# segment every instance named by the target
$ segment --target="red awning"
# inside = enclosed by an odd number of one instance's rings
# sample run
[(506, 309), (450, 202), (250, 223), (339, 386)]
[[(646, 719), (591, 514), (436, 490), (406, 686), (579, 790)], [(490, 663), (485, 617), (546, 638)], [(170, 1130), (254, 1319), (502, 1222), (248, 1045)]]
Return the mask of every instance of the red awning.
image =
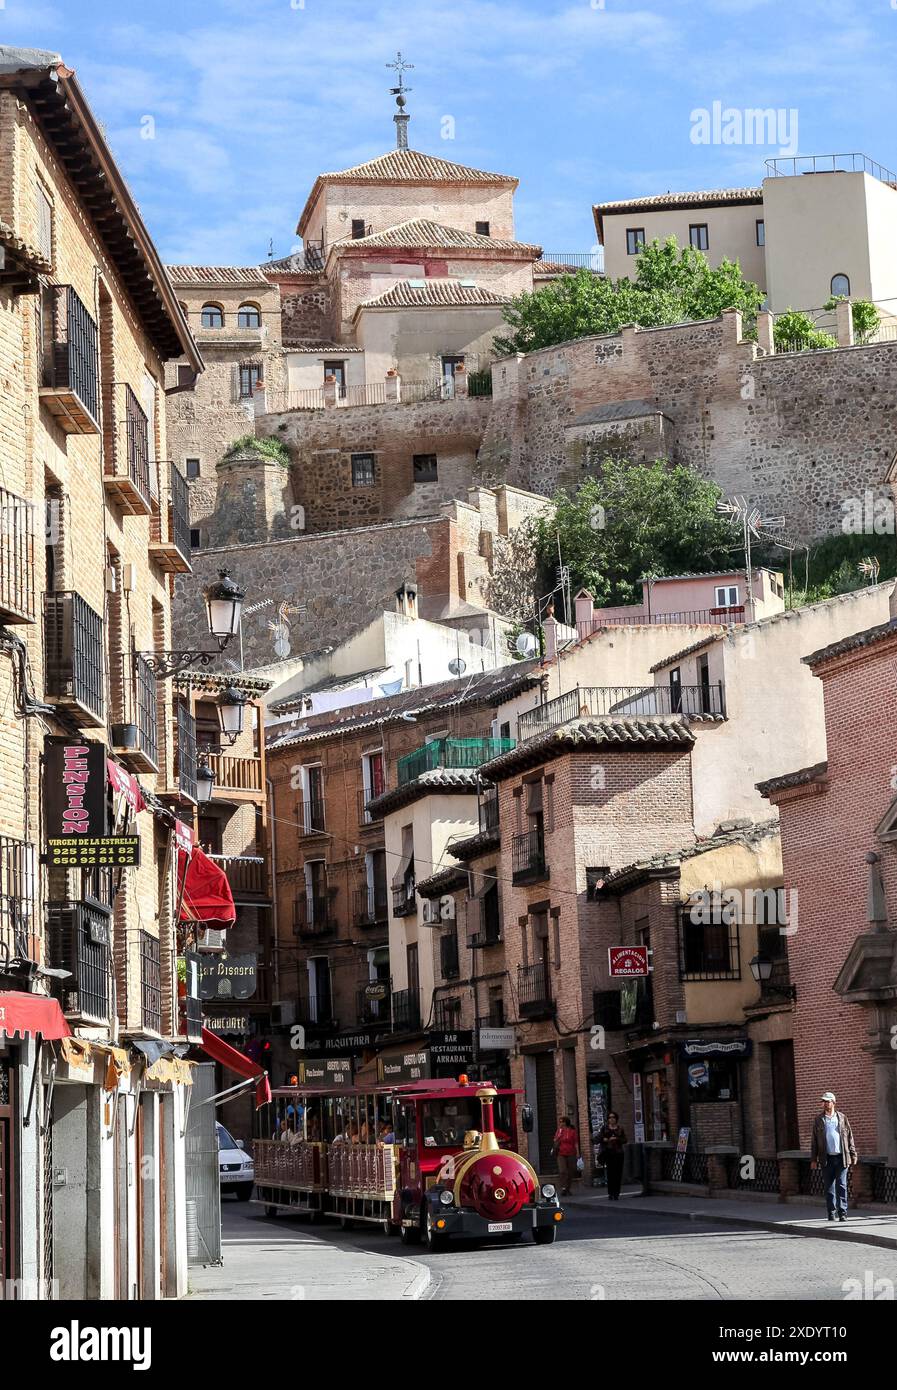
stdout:
[(219, 1036), (204, 1027), (201, 1034), (201, 1045), (208, 1055), (235, 1074), (256, 1082), (256, 1108), (271, 1101), (271, 1088), (267, 1073), (248, 1057), (222, 1040)]
[(124, 797), (128, 804), (135, 813), (145, 809), (146, 805), (137, 779), (111, 759), (107, 759), (107, 771), (108, 779), (115, 792)]
[(44, 1040), (58, 1040), (70, 1036), (71, 1032), (58, 1001), (47, 997), (20, 992), (0, 992), (0, 1035), (9, 1038), (18, 1037), (22, 1039), (40, 1034)]
[(181, 849), (178, 854), (179, 880), (184, 884), (179, 918), (181, 922), (219, 923), (224, 926), (232, 925), (237, 920), (232, 892), (226, 874), (196, 845), (188, 861), (186, 854)]

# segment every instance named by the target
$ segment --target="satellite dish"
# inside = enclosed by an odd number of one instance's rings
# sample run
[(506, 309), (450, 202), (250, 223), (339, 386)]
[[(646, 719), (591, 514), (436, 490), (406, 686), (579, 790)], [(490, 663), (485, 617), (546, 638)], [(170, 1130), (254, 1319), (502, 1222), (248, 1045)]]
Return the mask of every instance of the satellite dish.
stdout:
[(466, 662), (458, 656), (450, 660), (448, 667), (450, 673), (457, 677), (462, 676), (466, 669)]
[(277, 657), (282, 658), (288, 655), (290, 651), (290, 645), (288, 641), (282, 638), (278, 638), (274, 643), (274, 653)]
[(534, 656), (537, 650), (537, 641), (535, 636), (529, 632), (523, 632), (517, 638), (515, 644), (515, 648), (519, 655), (528, 658)]

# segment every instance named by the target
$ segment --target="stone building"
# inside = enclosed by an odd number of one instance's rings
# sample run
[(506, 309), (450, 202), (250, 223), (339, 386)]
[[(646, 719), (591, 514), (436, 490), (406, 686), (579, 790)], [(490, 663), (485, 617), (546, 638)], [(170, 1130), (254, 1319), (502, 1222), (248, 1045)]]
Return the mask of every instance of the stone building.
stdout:
[(815, 763), (765, 781), (759, 789), (779, 811), (785, 886), (799, 900), (799, 929), (787, 938), (789, 968), (797, 989), (795, 1028), (797, 1097), (801, 1147), (808, 1149), (812, 1120), (824, 1090), (833, 1089), (851, 1121), (861, 1158), (884, 1158), (891, 1172), (860, 1173), (857, 1180), (893, 1201), (897, 1152), (897, 1008), (897, 943), (894, 856), (896, 747), (887, 713), (897, 649), (897, 631), (890, 619), (806, 655), (808, 672), (819, 681), (825, 709), (826, 746)]
[[(163, 267), (74, 74), (55, 53), (0, 48), (0, 549), (0, 1188), (0, 1297), (14, 1280), (33, 1297), (152, 1298), (185, 1293), (187, 1244), (184, 1129), (189, 1068), (180, 1059), (193, 1026), (179, 1010), (173, 865), (175, 815), (189, 816), (194, 801), (189, 710), (154, 669), (159, 651), (170, 647), (171, 575), (191, 571), (185, 484), (166, 447), (165, 362), (180, 357), (196, 373), (203, 363)], [(83, 834), (68, 841), (61, 830), (75, 823)], [(113, 850), (109, 832), (131, 836)]]

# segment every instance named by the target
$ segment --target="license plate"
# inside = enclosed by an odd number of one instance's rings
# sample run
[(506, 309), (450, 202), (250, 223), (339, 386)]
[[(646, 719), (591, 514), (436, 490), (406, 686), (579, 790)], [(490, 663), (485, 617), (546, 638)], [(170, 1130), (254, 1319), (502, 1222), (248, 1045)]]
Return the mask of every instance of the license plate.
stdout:
[(494, 1233), (511, 1232), (513, 1228), (512, 1222), (489, 1222), (487, 1228), (489, 1233)]

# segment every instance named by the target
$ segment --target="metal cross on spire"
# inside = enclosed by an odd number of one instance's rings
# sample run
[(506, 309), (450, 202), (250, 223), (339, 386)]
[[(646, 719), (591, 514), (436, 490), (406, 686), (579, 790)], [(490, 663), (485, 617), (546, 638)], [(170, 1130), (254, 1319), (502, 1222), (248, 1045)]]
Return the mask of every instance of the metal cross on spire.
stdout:
[(396, 61), (385, 65), (389, 69), (396, 70), (398, 81), (398, 85), (390, 89), (391, 94), (395, 96), (398, 110), (393, 118), (396, 125), (396, 133), (397, 149), (408, 149), (408, 134), (407, 129), (410, 118), (404, 109), (406, 105), (405, 97), (412, 89), (404, 85), (404, 71), (413, 70), (414, 65), (406, 62), (403, 58), (401, 51), (397, 51)]

